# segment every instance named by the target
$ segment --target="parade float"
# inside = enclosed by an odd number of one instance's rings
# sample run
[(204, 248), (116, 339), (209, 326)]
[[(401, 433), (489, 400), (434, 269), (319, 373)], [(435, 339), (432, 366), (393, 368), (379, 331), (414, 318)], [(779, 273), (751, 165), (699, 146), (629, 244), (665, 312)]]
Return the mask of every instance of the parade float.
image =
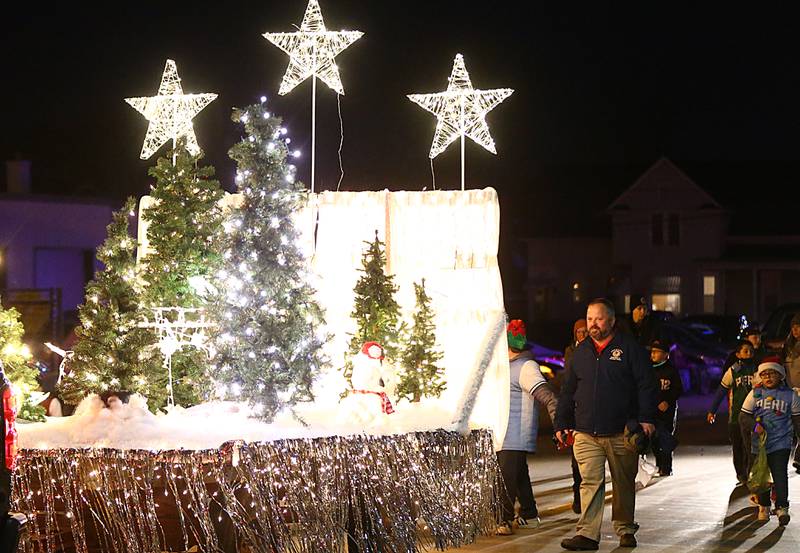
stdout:
[[(265, 100), (232, 113), (244, 136), (229, 152), (237, 164), (236, 193), (227, 194), (205, 165), (190, 121), (216, 95), (184, 93), (175, 62), (168, 60), (157, 96), (127, 100), (150, 121), (141, 157), (148, 158), (170, 140), (172, 149), (149, 171), (155, 182), (150, 194), (116, 212), (98, 256), (105, 266), (88, 285), (75, 350), (66, 353), (59, 393), (77, 408), (71, 416), (20, 426), (13, 505), (29, 517), (26, 552), (253, 552), (408, 551), (459, 546), (494, 528), (498, 472), (494, 451), (507, 426), (508, 376), (502, 287), (498, 265), (499, 207), (495, 190), (314, 192), (296, 180), (287, 133)], [(510, 89), (473, 90), (463, 59), (456, 57), (447, 92), (409, 97), (439, 118), (430, 159), (459, 138), (468, 137), (494, 152), (484, 115), (511, 93)], [(317, 1), (311, 0), (299, 31), (264, 36), (289, 54), (290, 64), (279, 93), (287, 93), (305, 79), (321, 80), (338, 94), (343, 93), (334, 57), (362, 34), (326, 31)]]

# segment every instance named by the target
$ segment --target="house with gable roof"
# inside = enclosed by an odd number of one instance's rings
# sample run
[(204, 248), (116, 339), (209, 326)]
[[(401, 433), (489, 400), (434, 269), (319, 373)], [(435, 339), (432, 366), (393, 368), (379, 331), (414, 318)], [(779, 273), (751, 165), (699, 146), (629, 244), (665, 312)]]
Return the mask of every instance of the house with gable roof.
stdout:
[(764, 322), (771, 311), (781, 303), (800, 301), (800, 235), (755, 234), (752, 227), (731, 225), (738, 211), (720, 203), (671, 161), (662, 157), (611, 203), (605, 213), (611, 236), (531, 238), (527, 240), (528, 270), (526, 285), (529, 320), (539, 323), (571, 321), (585, 313), (586, 302), (594, 297), (604, 296), (613, 299), (621, 312), (630, 312), (631, 298), (646, 296), (653, 310), (670, 311), (677, 315), (707, 313), (712, 314), (747, 315), (749, 319)]

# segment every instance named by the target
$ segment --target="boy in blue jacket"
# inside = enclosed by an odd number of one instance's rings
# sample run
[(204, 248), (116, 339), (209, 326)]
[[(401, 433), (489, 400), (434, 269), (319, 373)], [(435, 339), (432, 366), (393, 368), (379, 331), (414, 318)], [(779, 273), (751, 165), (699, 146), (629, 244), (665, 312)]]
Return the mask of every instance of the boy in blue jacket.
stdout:
[[(750, 392), (742, 405), (739, 419), (742, 431), (752, 436), (752, 452), (755, 456), (759, 447), (759, 434), (766, 433), (766, 447), (767, 459), (775, 490), (775, 512), (782, 527), (790, 522), (788, 494), (788, 466), (792, 443), (793, 434), (800, 436), (800, 396), (785, 384), (785, 368), (777, 362), (766, 362), (759, 365), (758, 376), (762, 384)], [(770, 490), (758, 495), (758, 520), (768, 520), (770, 516)]]

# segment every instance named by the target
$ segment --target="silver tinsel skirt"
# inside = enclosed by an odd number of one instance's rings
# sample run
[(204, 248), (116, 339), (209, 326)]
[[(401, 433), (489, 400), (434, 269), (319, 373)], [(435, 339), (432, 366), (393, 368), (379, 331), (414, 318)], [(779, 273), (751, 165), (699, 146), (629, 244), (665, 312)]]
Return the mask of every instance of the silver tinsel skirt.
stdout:
[(14, 508), (29, 517), (29, 534), (23, 549), (29, 553), (77, 552), (150, 553), (191, 551), (237, 553), (386, 552), (415, 552), (430, 547), (443, 549), (471, 543), (478, 534), (494, 531), (499, 472), (489, 430), (479, 430), (466, 434), (438, 431), (389, 436), (358, 436), (284, 440), (262, 443), (228, 443), (218, 450), (190, 451), (157, 451), (102, 449), (22, 450), (14, 480)]

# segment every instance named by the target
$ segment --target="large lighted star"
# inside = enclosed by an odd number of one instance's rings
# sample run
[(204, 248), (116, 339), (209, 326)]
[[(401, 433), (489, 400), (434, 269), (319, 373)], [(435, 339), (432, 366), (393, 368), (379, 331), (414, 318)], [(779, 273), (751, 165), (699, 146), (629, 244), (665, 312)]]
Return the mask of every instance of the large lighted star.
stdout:
[(361, 37), (363, 33), (359, 31), (326, 31), (318, 0), (310, 0), (298, 33), (264, 33), (264, 37), (289, 55), (290, 61), (279, 90), (279, 95), (285, 95), (309, 77), (315, 75), (337, 93), (343, 95), (344, 91), (334, 57)]
[(185, 139), (187, 151), (196, 155), (200, 151), (192, 123), (193, 117), (216, 98), (217, 94), (210, 93), (192, 94), (184, 94), (178, 74), (175, 62), (168, 58), (157, 95), (152, 97), (128, 98), (124, 100), (145, 116), (149, 123), (140, 157), (142, 159), (148, 159), (164, 144), (169, 140)]
[(456, 54), (447, 90), (440, 93), (407, 95), (410, 100), (437, 116), (438, 120), (429, 157), (433, 159), (442, 152), (454, 141), (462, 135), (467, 136), (493, 154), (497, 153), (485, 118), (486, 114), (514, 92), (512, 88), (481, 90), (473, 88), (461, 54)]

